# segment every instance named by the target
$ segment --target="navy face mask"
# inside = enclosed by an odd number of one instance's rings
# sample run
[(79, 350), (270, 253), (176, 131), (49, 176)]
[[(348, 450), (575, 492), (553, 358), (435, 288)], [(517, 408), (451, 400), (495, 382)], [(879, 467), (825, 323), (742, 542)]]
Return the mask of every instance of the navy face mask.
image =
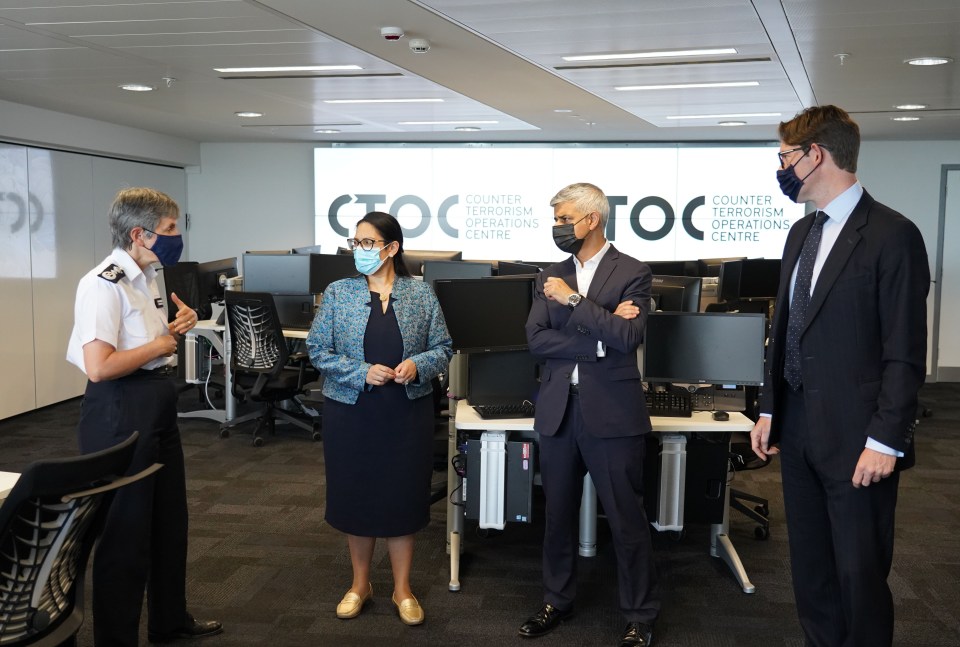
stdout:
[[(793, 202), (797, 202), (800, 191), (807, 177), (815, 171), (817, 167), (813, 169), (803, 178), (799, 178), (794, 167), (800, 160), (796, 162), (785, 169), (781, 169), (777, 171), (776, 176), (782, 192), (786, 196)], [(806, 151), (800, 159), (806, 156)]]
[(164, 235), (145, 229), (155, 235), (155, 242), (150, 251), (156, 255), (161, 264), (165, 267), (176, 265), (181, 255), (183, 248), (183, 242), (182, 235)]

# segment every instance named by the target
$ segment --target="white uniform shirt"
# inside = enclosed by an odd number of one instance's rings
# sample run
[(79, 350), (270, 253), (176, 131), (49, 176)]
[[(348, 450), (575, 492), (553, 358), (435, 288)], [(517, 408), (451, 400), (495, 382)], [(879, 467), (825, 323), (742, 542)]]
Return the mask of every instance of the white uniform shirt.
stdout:
[[(600, 262), (603, 258), (611, 245), (608, 240), (604, 245), (592, 258), (588, 259), (585, 263), (581, 263), (577, 257), (573, 254), (573, 260), (576, 270), (578, 293), (585, 297), (588, 291)], [(571, 384), (579, 384), (579, 366), (577, 363), (571, 376)], [(605, 350), (601, 341), (597, 341), (597, 357), (605, 357)]]
[[(169, 334), (166, 309), (157, 285), (157, 272), (152, 266), (143, 271), (126, 251), (115, 248), (110, 255), (81, 279), (78, 286), (75, 307), (75, 322), (68, 346), (66, 359), (86, 373), (82, 347), (95, 339), (106, 342), (119, 351), (129, 350), (146, 344), (160, 336)], [(175, 356), (156, 358), (141, 367), (150, 370), (176, 362)]]

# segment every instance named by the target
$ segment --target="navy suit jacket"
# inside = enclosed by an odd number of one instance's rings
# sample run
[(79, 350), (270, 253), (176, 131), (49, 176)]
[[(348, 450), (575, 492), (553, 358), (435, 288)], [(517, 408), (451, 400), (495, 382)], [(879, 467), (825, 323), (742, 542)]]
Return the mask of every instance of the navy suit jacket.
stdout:
[[(914, 463), (913, 439), (918, 391), (925, 379), (926, 341), (926, 300), (930, 283), (929, 265), (923, 239), (913, 222), (864, 193), (848, 219), (827, 258), (814, 287), (800, 344), (803, 396), (812, 446), (817, 448), (812, 459), (837, 478), (850, 478), (868, 437), (906, 454), (896, 462), (898, 470), (910, 467)], [(767, 375), (760, 402), (762, 412), (772, 414), (770, 443), (778, 442), (781, 426), (777, 415), (785, 388), (783, 373), (790, 279), (815, 214), (810, 214), (793, 225), (785, 245), (780, 283), (767, 354)]]
[[(526, 326), (530, 352), (543, 361), (539, 394), (536, 406), (535, 431), (544, 436), (554, 436), (562, 420), (569, 395), (569, 384), (575, 366), (579, 365), (580, 403), (587, 431), (595, 436), (608, 438), (645, 434), (652, 428), (645, 404), (636, 352), (642, 340), (650, 303), (652, 274), (648, 266), (629, 256), (620, 253), (611, 245), (600, 262), (585, 298), (573, 309), (544, 297), (543, 287), (546, 277), (561, 277), (572, 289), (577, 289), (576, 270), (572, 257), (545, 269), (536, 279), (534, 300)], [(641, 309), (639, 316), (629, 321), (613, 314), (619, 303), (630, 300)], [(607, 353), (604, 357), (597, 357), (597, 341), (603, 342)]]

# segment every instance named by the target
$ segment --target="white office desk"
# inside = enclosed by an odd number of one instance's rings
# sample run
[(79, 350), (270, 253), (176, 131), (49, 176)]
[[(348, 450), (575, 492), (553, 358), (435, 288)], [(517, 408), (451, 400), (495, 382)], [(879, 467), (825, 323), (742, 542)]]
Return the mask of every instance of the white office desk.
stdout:
[[(204, 409), (178, 413), (180, 418), (201, 418), (208, 419), (221, 423), (229, 422), (235, 418), (237, 402), (233, 395), (232, 375), (230, 369), (230, 347), (225, 325), (218, 323), (214, 320), (200, 320), (186, 335), (188, 348), (193, 348), (185, 354), (187, 363), (194, 362), (195, 358), (190, 356), (191, 352), (196, 352), (198, 336), (207, 339), (222, 359), (222, 365), (224, 389), (224, 409)], [(284, 338), (306, 340), (309, 331), (304, 329), (283, 329)], [(190, 375), (188, 370), (187, 378), (192, 379), (201, 377)]]
[(20, 474), (18, 473), (0, 471), (0, 505), (3, 502), (10, 492), (19, 478)]
[[(651, 417), (653, 433), (666, 434), (749, 432), (754, 423), (741, 413), (730, 412), (728, 421), (714, 421), (711, 412), (694, 412), (691, 417)], [(755, 593), (755, 587), (749, 580), (741, 561), (728, 536), (729, 516), (729, 488), (724, 488), (725, 496), (722, 522), (711, 524), (710, 555), (725, 560), (745, 593)], [(533, 418), (485, 420), (465, 401), (456, 402), (455, 431), (515, 431), (530, 434), (534, 432)], [(580, 555), (594, 556), (596, 543), (596, 495), (592, 481), (588, 474), (584, 481), (580, 518)], [(453, 485), (448, 491), (456, 493), (448, 498), (447, 517), (448, 547), (453, 532), (462, 536), (464, 513), (456, 475), (452, 473), (451, 459), (457, 452), (455, 436), (448, 444), (448, 485)], [(673, 469), (674, 479), (666, 484), (671, 489), (666, 495), (674, 500), (682, 499), (685, 469)], [(451, 550), (451, 572), (459, 573), (459, 551)], [(450, 590), (459, 590), (458, 584)], [(665, 474), (668, 466), (662, 465)]]

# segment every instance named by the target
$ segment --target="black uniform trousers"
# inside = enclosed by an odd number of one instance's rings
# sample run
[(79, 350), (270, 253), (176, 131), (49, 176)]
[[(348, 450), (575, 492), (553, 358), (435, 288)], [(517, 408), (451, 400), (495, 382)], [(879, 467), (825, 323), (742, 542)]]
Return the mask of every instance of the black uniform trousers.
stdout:
[(185, 582), (187, 546), (187, 511), (184, 460), (177, 420), (177, 392), (173, 380), (168, 377), (140, 370), (130, 376), (98, 383), (88, 382), (82, 406), (78, 434), (81, 453), (90, 453), (113, 446), (138, 431), (139, 437), (129, 473), (136, 473), (156, 462), (164, 465), (158, 472), (117, 491), (107, 513), (105, 525), (94, 554), (93, 573), (93, 616), (96, 647), (133, 647), (137, 646), (144, 591), (148, 586), (148, 623), (150, 632), (167, 633), (187, 625)]
[(808, 647), (883, 647), (892, 645), (894, 618), (893, 599), (887, 580), (891, 568), (894, 542), (894, 520), (899, 472), (867, 487), (856, 488), (852, 486), (853, 469), (843, 477), (827, 475), (817, 464), (816, 451), (807, 422), (802, 391), (795, 393), (785, 387), (782, 409), (782, 424), (780, 460), (794, 590), (799, 619)]
[(629, 622), (653, 623), (659, 613), (660, 605), (650, 531), (643, 504), (643, 467), (645, 448), (645, 435), (610, 438), (599, 438), (586, 432), (578, 395), (571, 393), (562, 422), (555, 436), (539, 438), (541, 479), (546, 500), (546, 523), (543, 552), (544, 601), (562, 610), (572, 609), (576, 591), (576, 567), (578, 551), (579, 514), (584, 476), (589, 471), (610, 527), (617, 561), (619, 608)]

